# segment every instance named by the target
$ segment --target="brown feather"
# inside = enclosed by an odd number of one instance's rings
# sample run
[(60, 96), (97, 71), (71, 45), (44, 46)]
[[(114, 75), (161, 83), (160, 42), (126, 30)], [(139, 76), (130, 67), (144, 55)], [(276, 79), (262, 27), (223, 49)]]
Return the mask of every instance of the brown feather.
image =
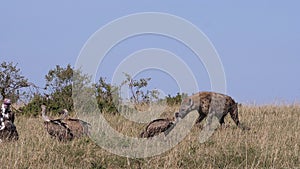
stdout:
[(154, 120), (147, 125), (145, 131), (144, 131), (139, 135), (143, 138), (146, 138), (153, 137), (160, 134), (160, 133), (164, 132), (168, 129), (173, 125), (175, 124), (170, 120), (168, 119), (157, 119), (155, 120)]
[(53, 137), (57, 138), (59, 141), (63, 141), (72, 140), (74, 137), (71, 131), (66, 124), (62, 122), (59, 120), (51, 120), (49, 121), (44, 121), (44, 124), (45, 128), (49, 134)]
[(63, 120), (68, 126), (72, 132), (75, 137), (77, 137), (88, 136), (89, 132), (89, 130), (90, 124), (86, 122), (79, 119), (76, 119), (68, 118), (64, 120)]
[(41, 106), (42, 110), (41, 112), (44, 122), (44, 126), (48, 133), (49, 134), (53, 137), (57, 138), (60, 141), (64, 141), (71, 140), (75, 137), (74, 136), (71, 131), (67, 124), (60, 119), (54, 119), (56, 120), (51, 119), (47, 116), (45, 115), (46, 111), (46, 106), (44, 105)]
[(71, 140), (76, 137), (88, 136), (90, 124), (86, 122), (79, 119), (69, 118), (68, 113), (69, 112), (65, 109), (62, 111), (63, 115), (61, 118), (57, 119), (54, 120), (45, 115), (46, 110), (46, 106), (42, 105), (42, 116), (44, 120), (45, 127), (47, 131), (50, 135), (59, 139), (60, 140)]

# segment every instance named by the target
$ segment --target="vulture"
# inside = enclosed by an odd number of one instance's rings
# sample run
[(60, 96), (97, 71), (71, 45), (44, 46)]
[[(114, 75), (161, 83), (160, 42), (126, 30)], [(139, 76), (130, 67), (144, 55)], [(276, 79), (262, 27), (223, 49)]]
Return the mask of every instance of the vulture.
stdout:
[(45, 115), (46, 113), (46, 106), (44, 105), (41, 106), (42, 110), (41, 112), (44, 122), (44, 126), (47, 131), (51, 136), (56, 138), (60, 141), (66, 141), (71, 140), (75, 137), (74, 136), (72, 132), (65, 122), (64, 123), (62, 119), (51, 119), (47, 116)]
[(173, 119), (157, 119), (150, 122), (146, 127), (146, 128), (140, 135), (141, 138), (148, 138), (153, 137), (160, 134), (160, 133), (164, 132), (165, 136), (170, 132), (179, 120), (179, 114), (177, 111), (175, 114), (175, 120)]
[(18, 140), (19, 137), (18, 134), (16, 127), (14, 124), (14, 120), (15, 118), (14, 113), (10, 110), (11, 100), (9, 99), (4, 99), (4, 100), (1, 106), (0, 121), (1, 121), (0, 134), (0, 140), (3, 141), (1, 140), (9, 141), (14, 140)]
[(14, 123), (15, 117), (15, 115), (13, 111), (12, 112), (10, 108), (11, 104), (11, 100), (9, 99), (4, 99), (3, 104), (1, 106), (1, 115), (3, 119), (3, 121), (8, 120), (12, 122), (13, 123)]
[(74, 118), (70, 118), (66, 109), (63, 109), (62, 114), (63, 112), (62, 118), (63, 122), (67, 124), (67, 125), (70, 129), (75, 137), (89, 136), (89, 129), (91, 125), (88, 123), (82, 120)]
[(14, 141), (18, 140), (19, 136), (17, 130), (15, 126), (12, 122), (8, 120), (4, 120), (4, 129), (3, 127), (0, 131), (0, 138), (1, 142), (4, 141)]

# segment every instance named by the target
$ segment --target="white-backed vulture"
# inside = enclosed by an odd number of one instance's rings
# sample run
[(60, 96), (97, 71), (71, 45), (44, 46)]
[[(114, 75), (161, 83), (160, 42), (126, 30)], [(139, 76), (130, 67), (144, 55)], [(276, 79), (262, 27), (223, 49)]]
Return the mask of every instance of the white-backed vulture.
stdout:
[(56, 138), (60, 141), (64, 141), (71, 140), (75, 137), (69, 128), (66, 123), (65, 123), (60, 119), (54, 119), (54, 120), (49, 118), (49, 117), (45, 115), (46, 113), (46, 106), (44, 105), (41, 106), (42, 110), (41, 112), (44, 122), (44, 126), (47, 131), (51, 136)]
[(11, 100), (6, 98), (6, 99), (3, 100), (3, 102), (1, 106), (0, 121), (1, 125), (0, 130), (0, 138), (2, 142), (2, 140), (9, 141), (14, 140), (18, 140), (19, 137), (18, 134), (17, 130), (14, 124), (13, 125), (15, 117), (13, 112), (12, 112), (10, 108), (11, 104)]
[(90, 124), (82, 120), (74, 118), (70, 118), (66, 109), (63, 109), (63, 114), (61, 119), (66, 123), (72, 132), (75, 137), (88, 136), (89, 134), (89, 132)]
[(157, 119), (152, 121), (147, 125), (145, 129), (140, 135), (140, 137), (145, 138), (153, 137), (160, 134), (160, 133), (164, 132), (164, 133), (166, 136), (171, 129), (175, 126), (179, 119), (179, 112), (175, 113), (175, 121), (173, 117), (173, 119)]

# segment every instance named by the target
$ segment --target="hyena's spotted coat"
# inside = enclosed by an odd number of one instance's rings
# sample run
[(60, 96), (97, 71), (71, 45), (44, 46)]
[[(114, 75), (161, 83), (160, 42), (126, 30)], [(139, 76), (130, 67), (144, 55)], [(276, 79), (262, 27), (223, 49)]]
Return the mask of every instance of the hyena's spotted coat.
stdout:
[(215, 116), (219, 119), (220, 124), (222, 125), (225, 123), (224, 120), (225, 116), (229, 113), (231, 117), (237, 126), (243, 129), (250, 129), (246, 127), (242, 127), (239, 121), (238, 114), (238, 104), (229, 96), (223, 94), (212, 92), (200, 92), (196, 94), (195, 94), (184, 99), (182, 103), (180, 108), (179, 115), (182, 119), (183, 118), (190, 112), (194, 110), (198, 110), (199, 116), (196, 122), (196, 123), (200, 123), (205, 117), (210, 115), (210, 117)]

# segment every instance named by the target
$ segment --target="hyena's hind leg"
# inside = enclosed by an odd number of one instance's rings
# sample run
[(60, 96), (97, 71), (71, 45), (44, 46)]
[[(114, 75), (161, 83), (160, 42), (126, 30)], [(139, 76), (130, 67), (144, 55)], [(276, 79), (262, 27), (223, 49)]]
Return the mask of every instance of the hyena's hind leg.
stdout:
[(243, 130), (250, 130), (250, 128), (245, 126), (240, 123), (238, 115), (238, 104), (236, 103), (235, 102), (234, 106), (232, 106), (229, 110), (230, 115), (233, 120), (237, 126)]
[(225, 123), (224, 119), (227, 114), (226, 114), (222, 116), (219, 121), (221, 125), (221, 126), (225, 125)]
[(221, 126), (221, 128), (226, 128), (229, 127), (225, 125), (224, 117), (225, 118), (227, 114), (226, 112), (226, 114), (222, 116), (219, 120), (219, 122)]

